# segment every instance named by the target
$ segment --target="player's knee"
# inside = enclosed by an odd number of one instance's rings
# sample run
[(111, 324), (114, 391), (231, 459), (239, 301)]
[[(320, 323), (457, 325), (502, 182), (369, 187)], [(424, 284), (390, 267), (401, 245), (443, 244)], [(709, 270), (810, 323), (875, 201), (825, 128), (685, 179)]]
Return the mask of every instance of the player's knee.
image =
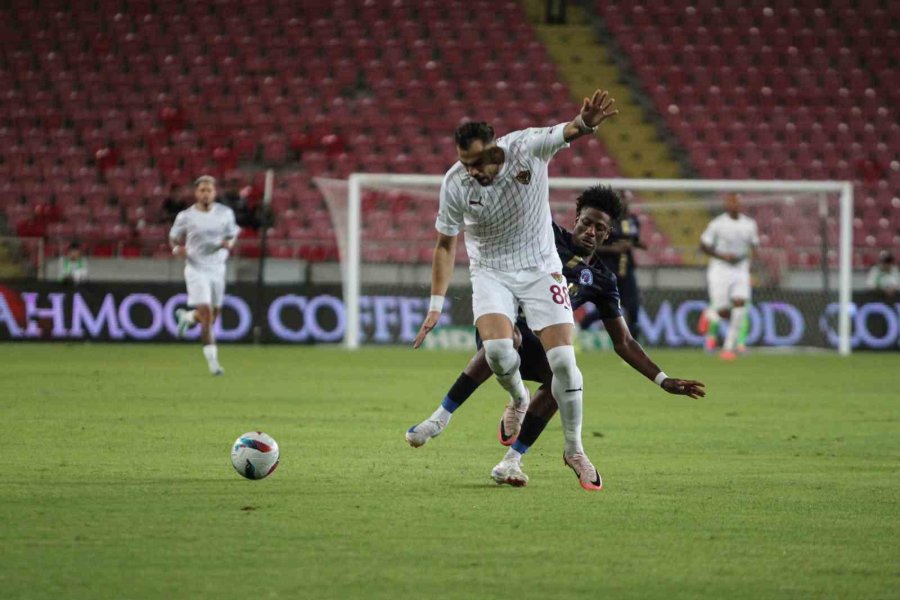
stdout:
[(511, 339), (496, 339), (483, 341), (487, 361), (493, 372), (498, 375), (505, 375), (517, 369), (519, 365), (519, 358)]
[(580, 384), (582, 377), (581, 373), (577, 366), (575, 355), (574, 347), (569, 345), (553, 347), (546, 353), (549, 364), (554, 376), (559, 378), (564, 381)]

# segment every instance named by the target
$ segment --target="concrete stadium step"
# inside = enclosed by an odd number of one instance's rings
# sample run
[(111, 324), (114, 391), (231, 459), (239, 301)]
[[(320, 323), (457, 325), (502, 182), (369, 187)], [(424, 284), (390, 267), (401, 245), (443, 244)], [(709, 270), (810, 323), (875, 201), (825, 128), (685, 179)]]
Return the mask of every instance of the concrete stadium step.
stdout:
[[(599, 128), (597, 134), (603, 141), (625, 176), (633, 178), (684, 178), (686, 174), (658, 129), (656, 122), (640, 103), (636, 93), (628, 83), (629, 77), (620, 70), (609, 49), (600, 42), (596, 31), (583, 11), (578, 7), (571, 7), (567, 21), (574, 24), (552, 25), (542, 24), (544, 2), (525, 1), (526, 12), (532, 20), (540, 40), (544, 43), (562, 78), (572, 92), (574, 102), (580, 102), (598, 87), (610, 90), (620, 112), (613, 120)], [(691, 247), (699, 244), (699, 236), (709, 218), (708, 211), (679, 210), (670, 213), (658, 212), (654, 215), (658, 226), (673, 245)], [(682, 193), (665, 194), (663, 198), (673, 200), (687, 199)], [(656, 200), (650, 194), (642, 194), (643, 199)]]

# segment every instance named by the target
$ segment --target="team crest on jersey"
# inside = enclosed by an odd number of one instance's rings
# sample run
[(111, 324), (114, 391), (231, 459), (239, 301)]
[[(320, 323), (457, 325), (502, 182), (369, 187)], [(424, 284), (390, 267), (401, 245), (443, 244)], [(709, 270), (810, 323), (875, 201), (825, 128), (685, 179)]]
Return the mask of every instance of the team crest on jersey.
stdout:
[(516, 181), (524, 185), (529, 185), (532, 177), (532, 174), (530, 170), (523, 170), (518, 173), (515, 177)]
[(551, 274), (552, 278), (558, 283), (560, 283), (560, 284), (564, 282), (564, 278), (561, 273), (556, 272)]
[(588, 269), (583, 269), (579, 276), (579, 281), (582, 286), (591, 286), (593, 283), (593, 276), (592, 272)]

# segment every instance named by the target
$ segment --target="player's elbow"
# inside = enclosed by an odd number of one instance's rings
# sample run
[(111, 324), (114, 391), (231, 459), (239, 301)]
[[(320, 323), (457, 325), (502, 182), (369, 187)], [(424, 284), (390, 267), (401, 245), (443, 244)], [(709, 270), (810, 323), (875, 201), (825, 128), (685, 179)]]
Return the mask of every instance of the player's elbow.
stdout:
[(611, 338), (614, 350), (619, 356), (623, 358), (632, 353), (637, 342), (626, 328), (619, 331), (615, 331)]
[(630, 344), (630, 340), (613, 340), (613, 348), (617, 355), (624, 358), (629, 354)]
[(450, 236), (443, 234), (439, 234), (438, 237), (435, 248), (435, 251), (449, 252), (454, 250), (456, 241), (456, 236)]

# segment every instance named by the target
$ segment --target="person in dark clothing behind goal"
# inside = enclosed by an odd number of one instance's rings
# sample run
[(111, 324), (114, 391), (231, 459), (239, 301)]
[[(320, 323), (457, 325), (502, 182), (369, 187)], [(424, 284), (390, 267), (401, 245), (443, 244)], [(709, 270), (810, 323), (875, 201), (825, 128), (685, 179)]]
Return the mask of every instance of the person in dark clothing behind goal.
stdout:
[[(647, 249), (640, 238), (640, 224), (638, 219), (630, 210), (629, 201), (623, 193), (622, 199), (624, 208), (623, 217), (616, 221), (606, 243), (595, 250), (595, 257), (616, 275), (619, 291), (627, 326), (633, 338), (638, 339), (640, 331), (638, 321), (638, 315), (640, 307), (640, 295), (636, 274), (636, 264), (633, 253), (634, 249)], [(587, 329), (595, 322), (601, 320), (601, 316), (596, 309), (592, 309), (580, 323), (582, 329)]]

